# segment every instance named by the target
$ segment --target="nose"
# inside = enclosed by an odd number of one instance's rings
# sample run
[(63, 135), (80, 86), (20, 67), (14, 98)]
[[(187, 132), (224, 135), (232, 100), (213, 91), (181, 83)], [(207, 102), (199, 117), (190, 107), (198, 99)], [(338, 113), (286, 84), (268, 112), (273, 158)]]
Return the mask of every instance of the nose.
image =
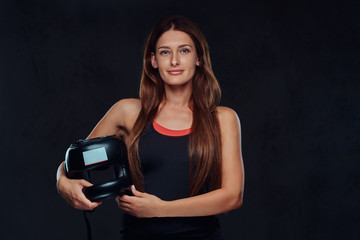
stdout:
[(172, 55), (171, 62), (171, 66), (175, 66), (179, 65), (179, 61), (177, 53), (175, 53)]

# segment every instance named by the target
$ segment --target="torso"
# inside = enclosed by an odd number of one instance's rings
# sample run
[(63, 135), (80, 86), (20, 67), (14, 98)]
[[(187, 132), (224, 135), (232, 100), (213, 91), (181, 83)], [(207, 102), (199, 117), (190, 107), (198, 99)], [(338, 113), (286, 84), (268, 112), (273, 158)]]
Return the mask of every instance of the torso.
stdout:
[(177, 130), (173, 130), (165, 128), (154, 121), (150, 126), (147, 127), (141, 135), (139, 143), (139, 155), (142, 167), (146, 192), (157, 196), (164, 200), (169, 201), (188, 197), (189, 190), (188, 186), (189, 168), (188, 137), (191, 129)]
[[(174, 130), (166, 128), (154, 122), (143, 131), (140, 137), (139, 146), (139, 153), (145, 185), (145, 192), (155, 195), (164, 200), (169, 201), (189, 197), (189, 166), (188, 137), (191, 129)], [(125, 213), (124, 220), (124, 234), (128, 237), (134, 237), (138, 239), (150, 238), (163, 239), (208, 239), (215, 234), (218, 234), (219, 223), (216, 216), (194, 217), (150, 218), (137, 218)], [(138, 229), (143, 229), (139, 233)]]

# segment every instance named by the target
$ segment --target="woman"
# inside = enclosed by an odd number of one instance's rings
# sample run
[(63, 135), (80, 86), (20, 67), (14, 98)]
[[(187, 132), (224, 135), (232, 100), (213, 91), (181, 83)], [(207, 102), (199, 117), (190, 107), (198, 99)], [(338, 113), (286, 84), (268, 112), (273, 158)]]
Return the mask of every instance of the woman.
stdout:
[[(220, 88), (212, 70), (207, 42), (198, 28), (189, 19), (179, 16), (174, 16), (163, 19), (154, 27), (146, 41), (143, 62), (143, 71), (140, 86), (140, 99), (123, 99), (116, 103), (99, 122), (88, 137), (89, 138), (115, 134), (124, 138), (128, 148), (130, 169), (133, 179), (132, 196), (126, 195), (117, 198), (118, 205), (125, 212), (122, 232), (125, 239), (141, 239), (152, 237), (158, 239), (221, 239), (218, 220), (215, 215), (239, 208), (242, 204), (244, 177), (240, 139), (240, 124), (236, 113), (229, 108), (217, 106), (220, 100)], [(85, 210), (92, 210), (102, 203), (90, 202), (83, 194), (81, 189), (92, 185), (84, 180), (74, 180), (66, 178), (62, 162), (58, 170), (58, 190), (65, 200), (75, 208)]]

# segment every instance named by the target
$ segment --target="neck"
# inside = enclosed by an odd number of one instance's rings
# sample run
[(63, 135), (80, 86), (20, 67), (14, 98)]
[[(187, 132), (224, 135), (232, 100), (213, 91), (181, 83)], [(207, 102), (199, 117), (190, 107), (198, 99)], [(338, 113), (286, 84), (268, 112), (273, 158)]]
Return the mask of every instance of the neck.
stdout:
[(182, 108), (187, 106), (188, 108), (192, 93), (192, 87), (191, 83), (184, 86), (173, 86), (165, 85), (165, 96), (163, 102), (165, 104), (169, 106), (170, 105), (174, 107)]

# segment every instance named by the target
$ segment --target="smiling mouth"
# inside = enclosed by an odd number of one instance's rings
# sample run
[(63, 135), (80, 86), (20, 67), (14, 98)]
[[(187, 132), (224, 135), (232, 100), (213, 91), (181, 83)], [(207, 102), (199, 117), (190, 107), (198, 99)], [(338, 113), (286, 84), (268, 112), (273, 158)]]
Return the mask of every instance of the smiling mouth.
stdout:
[(182, 73), (184, 71), (182, 70), (172, 70), (168, 71), (169, 74), (174, 75), (178, 75)]

